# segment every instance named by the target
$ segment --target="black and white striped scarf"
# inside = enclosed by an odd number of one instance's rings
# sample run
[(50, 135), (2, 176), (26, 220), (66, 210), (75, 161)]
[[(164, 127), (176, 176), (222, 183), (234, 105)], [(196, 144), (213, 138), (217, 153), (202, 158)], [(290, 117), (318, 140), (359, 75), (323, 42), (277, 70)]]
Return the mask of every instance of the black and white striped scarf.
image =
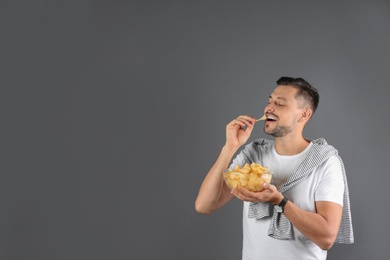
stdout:
[[(341, 222), (337, 237), (335, 241), (337, 243), (353, 244), (354, 240), (351, 215), (350, 209), (349, 192), (345, 170), (343, 162), (337, 151), (333, 146), (328, 145), (324, 138), (320, 138), (311, 142), (313, 143), (307, 154), (296, 170), (288, 179), (284, 184), (279, 187), (279, 191), (282, 193), (288, 190), (311, 174), (314, 169), (335, 154), (339, 160), (341, 164), (344, 183), (343, 209)], [(248, 217), (259, 219), (270, 217), (272, 218), (268, 232), (268, 235), (276, 239), (289, 240), (294, 238), (292, 223), (287, 219), (283, 213), (277, 213), (271, 203), (249, 203)], [(255, 142), (259, 145), (258, 149), (262, 150), (261, 146), (266, 142), (272, 142), (264, 139), (261, 139)], [(246, 154), (247, 158), (250, 154)], [(252, 153), (249, 157), (253, 157)]]

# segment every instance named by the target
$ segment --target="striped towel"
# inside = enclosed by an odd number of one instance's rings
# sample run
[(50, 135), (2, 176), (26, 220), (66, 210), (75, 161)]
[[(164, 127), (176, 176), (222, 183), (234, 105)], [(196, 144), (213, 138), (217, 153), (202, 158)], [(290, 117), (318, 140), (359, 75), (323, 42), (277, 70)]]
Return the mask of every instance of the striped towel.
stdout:
[[(282, 193), (288, 190), (298, 183), (306, 178), (313, 170), (316, 167), (332, 156), (336, 155), (339, 159), (341, 164), (344, 183), (343, 209), (341, 222), (337, 237), (335, 241), (337, 243), (353, 244), (354, 240), (352, 222), (350, 208), (349, 193), (344, 165), (336, 149), (326, 143), (325, 139), (320, 138), (313, 141), (313, 145), (309, 150), (305, 158), (298, 167), (296, 171), (289, 177), (285, 184), (282, 185), (279, 190)], [(250, 203), (249, 208), (248, 217), (253, 218), (260, 219), (268, 217), (272, 217), (268, 233), (268, 235), (276, 239), (289, 240), (293, 239), (293, 227), (289, 220), (285, 217), (283, 213), (279, 213), (275, 211), (273, 205), (270, 203), (263, 203)], [(262, 139), (259, 144), (263, 142), (270, 142)]]

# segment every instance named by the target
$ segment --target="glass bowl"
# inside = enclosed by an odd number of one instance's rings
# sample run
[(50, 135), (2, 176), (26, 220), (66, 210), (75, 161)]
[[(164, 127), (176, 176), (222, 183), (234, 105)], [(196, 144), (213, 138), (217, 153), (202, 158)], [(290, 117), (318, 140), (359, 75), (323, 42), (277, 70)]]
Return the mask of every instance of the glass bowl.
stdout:
[(226, 184), (230, 189), (234, 189), (240, 186), (250, 191), (254, 192), (258, 192), (264, 190), (263, 184), (265, 182), (269, 184), (272, 178), (272, 172), (244, 172), (237, 170), (228, 169), (223, 172), (223, 177)]

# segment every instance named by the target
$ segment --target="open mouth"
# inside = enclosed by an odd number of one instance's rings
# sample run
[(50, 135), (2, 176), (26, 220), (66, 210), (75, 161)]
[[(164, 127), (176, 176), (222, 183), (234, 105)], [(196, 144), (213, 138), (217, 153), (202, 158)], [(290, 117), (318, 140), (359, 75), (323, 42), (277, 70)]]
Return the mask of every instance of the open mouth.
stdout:
[(273, 122), (278, 120), (276, 116), (270, 115), (266, 115), (266, 121), (269, 122)]

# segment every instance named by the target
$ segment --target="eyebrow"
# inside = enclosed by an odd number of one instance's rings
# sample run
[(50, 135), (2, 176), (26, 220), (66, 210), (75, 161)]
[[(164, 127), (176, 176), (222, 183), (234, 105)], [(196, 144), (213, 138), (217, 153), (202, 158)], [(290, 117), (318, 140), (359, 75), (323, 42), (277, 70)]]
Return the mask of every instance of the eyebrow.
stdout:
[[(283, 97), (276, 97), (277, 101), (278, 100), (286, 101), (287, 103), (287, 99)], [(270, 94), (269, 99), (272, 99), (272, 97)]]

